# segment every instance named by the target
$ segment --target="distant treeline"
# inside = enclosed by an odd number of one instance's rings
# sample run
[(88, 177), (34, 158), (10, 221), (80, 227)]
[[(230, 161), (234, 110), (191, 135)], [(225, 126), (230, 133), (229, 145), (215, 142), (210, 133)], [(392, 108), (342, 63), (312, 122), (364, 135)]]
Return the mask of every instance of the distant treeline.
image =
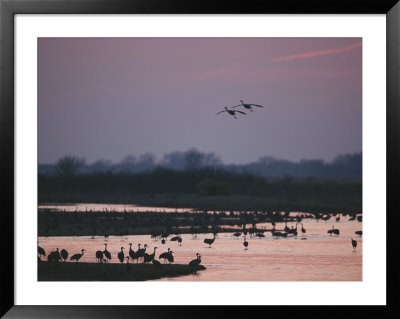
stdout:
[(201, 198), (208, 198), (216, 196), (225, 197), (246, 196), (288, 201), (296, 203), (304, 209), (310, 208), (316, 204), (331, 207), (349, 207), (353, 211), (361, 212), (362, 186), (360, 179), (316, 178), (312, 177), (304, 178), (289, 176), (268, 178), (251, 174), (239, 174), (220, 168), (203, 168), (188, 170), (176, 170), (160, 167), (151, 171), (138, 173), (118, 173), (110, 172), (86, 174), (64, 175), (51, 175), (39, 174), (38, 184), (39, 196), (39, 202), (108, 202), (112, 203), (121, 202), (128, 202), (136, 195), (145, 194), (149, 195), (170, 194), (194, 194)]
[[(262, 157), (258, 161), (246, 164), (223, 164), (219, 157), (213, 153), (203, 153), (195, 149), (191, 149), (185, 152), (173, 152), (164, 155), (162, 159), (157, 161), (154, 155), (148, 153), (138, 156), (128, 156), (118, 163), (114, 163), (106, 160), (99, 160), (91, 164), (86, 164), (85, 160), (71, 157), (61, 158), (56, 164), (39, 164), (39, 174), (48, 176), (77, 175), (115, 175), (119, 176), (146, 172), (147, 173), (155, 171), (159, 174), (163, 169), (167, 170), (182, 171), (191, 171), (208, 168), (211, 168), (241, 175), (251, 175), (269, 177), (282, 177), (286, 176), (301, 177), (334, 178), (356, 178), (360, 179), (362, 176), (362, 153), (340, 155), (329, 163), (322, 160), (303, 160), (296, 162), (268, 157)], [(74, 167), (69, 167), (65, 160), (75, 160)]]

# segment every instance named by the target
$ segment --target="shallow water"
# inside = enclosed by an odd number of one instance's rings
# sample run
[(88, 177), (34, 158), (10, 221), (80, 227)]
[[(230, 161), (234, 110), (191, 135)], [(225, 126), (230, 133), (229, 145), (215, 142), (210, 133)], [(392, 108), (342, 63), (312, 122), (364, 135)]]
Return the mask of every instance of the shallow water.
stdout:
[[(182, 235), (182, 247), (176, 242), (168, 240), (174, 236), (169, 237), (164, 245), (158, 240), (151, 239), (150, 235), (130, 236), (125, 237), (117, 236), (111, 236), (105, 241), (103, 236), (98, 236), (93, 239), (89, 236), (75, 237), (38, 237), (39, 245), (45, 249), (46, 253), (57, 248), (66, 248), (70, 256), (81, 251), (82, 247), (86, 250), (80, 262), (95, 262), (95, 251), (104, 249), (104, 242), (108, 245), (107, 249), (112, 253), (112, 262), (118, 262), (117, 255), (122, 245), (125, 249), (125, 257), (129, 249), (129, 243), (133, 244), (132, 249), (137, 251), (138, 243), (149, 245), (147, 253), (152, 253), (155, 246), (157, 246), (156, 256), (170, 248), (174, 251), (175, 263), (185, 264), (196, 257), (196, 251), (202, 255), (202, 264), (208, 268), (193, 275), (171, 278), (159, 279), (163, 281), (362, 281), (362, 237), (355, 235), (355, 231), (362, 230), (362, 223), (355, 221), (349, 221), (342, 216), (340, 222), (332, 221), (316, 221), (312, 219), (304, 219), (303, 224), (307, 234), (303, 235), (298, 227), (298, 237), (273, 238), (270, 232), (265, 232), (265, 238), (245, 236), (249, 244), (248, 250), (244, 250), (243, 237), (235, 238), (232, 233), (219, 233), (211, 248), (202, 242), (206, 238), (212, 238), (212, 234), (199, 234), (195, 240), (190, 234)], [(333, 225), (341, 231), (339, 236), (327, 234), (327, 230), (331, 229)], [(354, 253), (351, 243), (351, 238), (356, 239), (358, 244)], [(268, 230), (272, 224), (258, 224), (257, 227), (265, 226)], [(283, 229), (284, 224), (278, 223), (276, 229)], [(290, 227), (296, 223), (288, 223)]]

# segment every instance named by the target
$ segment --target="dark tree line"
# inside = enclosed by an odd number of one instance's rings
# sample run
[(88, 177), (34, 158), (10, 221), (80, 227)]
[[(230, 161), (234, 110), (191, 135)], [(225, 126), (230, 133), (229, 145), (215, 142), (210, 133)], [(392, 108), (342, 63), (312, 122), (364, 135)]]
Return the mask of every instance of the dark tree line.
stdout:
[(211, 167), (221, 169), (239, 174), (252, 174), (257, 176), (272, 177), (282, 177), (288, 175), (298, 177), (362, 178), (362, 153), (348, 154), (339, 156), (329, 163), (322, 160), (303, 160), (296, 162), (268, 157), (262, 157), (258, 161), (246, 164), (227, 165), (222, 163), (218, 156), (213, 153), (204, 153), (200, 152), (195, 149), (191, 149), (185, 152), (173, 152), (165, 154), (161, 160), (157, 161), (154, 155), (148, 153), (143, 154), (138, 157), (132, 155), (125, 157), (120, 163), (112, 163), (111, 161), (99, 160), (91, 164), (86, 164), (84, 159), (80, 159), (72, 156), (67, 156), (60, 159), (54, 164), (39, 164), (39, 173), (45, 175), (67, 175), (108, 173), (121, 174), (130, 174), (153, 171), (161, 167), (179, 171), (194, 170)]

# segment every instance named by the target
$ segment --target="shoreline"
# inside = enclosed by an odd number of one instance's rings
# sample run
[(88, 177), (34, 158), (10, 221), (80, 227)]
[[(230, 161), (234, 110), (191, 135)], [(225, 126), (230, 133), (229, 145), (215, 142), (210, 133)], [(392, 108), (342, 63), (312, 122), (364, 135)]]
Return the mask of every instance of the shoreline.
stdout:
[[(143, 281), (160, 279), (168, 277), (177, 277), (189, 275), (194, 273), (194, 269), (188, 265), (182, 264), (161, 264), (161, 268), (151, 264), (132, 264), (126, 263), (122, 264), (114, 263), (105, 263), (63, 262), (51, 263), (41, 260), (38, 264), (38, 281)], [(207, 269), (203, 265), (199, 265), (197, 269), (199, 271)]]

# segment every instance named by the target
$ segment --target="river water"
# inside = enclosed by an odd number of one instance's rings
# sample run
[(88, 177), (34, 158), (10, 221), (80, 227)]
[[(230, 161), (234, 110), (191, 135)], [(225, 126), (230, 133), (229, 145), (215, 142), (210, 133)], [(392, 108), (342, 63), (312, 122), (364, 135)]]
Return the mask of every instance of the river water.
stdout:
[[(362, 230), (362, 223), (355, 220), (350, 222), (346, 217), (341, 216), (340, 220), (317, 221), (313, 219), (303, 219), (302, 223), (306, 231), (305, 236), (301, 233), (299, 224), (298, 237), (273, 238), (270, 232), (266, 232), (263, 238), (245, 236), (248, 243), (248, 251), (243, 248), (243, 237), (235, 238), (232, 233), (220, 233), (210, 248), (202, 241), (206, 238), (212, 238), (212, 234), (199, 234), (194, 240), (190, 234), (182, 234), (182, 247), (175, 241), (170, 241), (171, 235), (163, 245), (159, 239), (155, 240), (148, 235), (118, 236), (110, 236), (106, 241), (102, 235), (92, 238), (88, 236), (74, 237), (38, 237), (39, 245), (45, 249), (47, 253), (52, 250), (65, 248), (70, 256), (85, 249), (85, 253), (79, 262), (95, 262), (95, 251), (104, 249), (104, 243), (107, 243), (107, 248), (112, 254), (112, 262), (118, 262), (117, 255), (121, 247), (125, 248), (126, 256), (129, 249), (129, 243), (133, 244), (132, 249), (137, 250), (138, 244), (147, 244), (149, 253), (153, 253), (153, 248), (157, 246), (156, 256), (170, 248), (174, 251), (175, 263), (186, 264), (196, 257), (196, 251), (202, 255), (202, 264), (208, 268), (195, 274), (181, 277), (160, 279), (159, 281), (362, 281), (362, 237), (354, 234), (355, 231)], [(331, 235), (326, 232), (333, 227), (340, 229), (340, 235)], [(351, 237), (357, 241), (357, 248), (354, 252), (351, 242)], [(270, 230), (272, 224), (258, 224), (257, 228), (265, 227)], [(276, 225), (277, 230), (282, 229), (285, 225), (281, 223)], [(288, 223), (290, 227), (296, 223)]]

